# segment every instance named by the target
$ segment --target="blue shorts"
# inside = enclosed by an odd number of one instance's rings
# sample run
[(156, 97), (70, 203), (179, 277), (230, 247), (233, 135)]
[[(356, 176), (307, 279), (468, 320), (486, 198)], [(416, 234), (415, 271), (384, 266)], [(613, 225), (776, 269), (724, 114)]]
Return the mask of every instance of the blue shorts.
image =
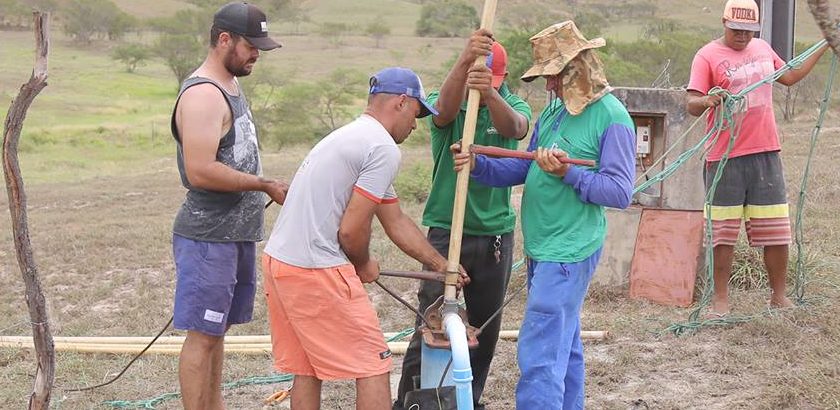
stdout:
[(223, 336), (229, 325), (245, 323), (251, 321), (256, 289), (256, 244), (252, 242), (211, 242), (197, 241), (173, 234), (173, 251), (177, 277), (174, 308), (174, 325), (176, 329), (196, 331), (213, 336)]

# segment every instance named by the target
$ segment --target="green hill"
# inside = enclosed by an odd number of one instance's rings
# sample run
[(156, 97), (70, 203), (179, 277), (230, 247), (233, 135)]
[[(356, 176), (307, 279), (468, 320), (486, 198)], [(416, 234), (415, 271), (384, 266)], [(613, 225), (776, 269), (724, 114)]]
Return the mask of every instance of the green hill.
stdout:
[[(119, 150), (102, 148), (141, 146), (138, 160), (169, 153), (168, 120), (177, 87), (176, 79), (160, 59), (149, 60), (133, 73), (126, 72), (123, 65), (111, 59), (110, 53), (120, 42), (95, 37), (91, 45), (77, 45), (63, 33), (62, 10), (53, 17), (49, 85), (35, 101), (25, 125), (22, 151), (26, 152), (26, 160), (40, 164), (32, 169), (43, 170), (43, 178), (73, 178), (99, 172), (91, 165), (99, 158), (108, 161)], [(413, 30), (422, 10), (419, 1), (389, 0), (307, 0), (302, 4), (309, 18), (300, 22), (276, 22), (270, 26), (285, 47), (263, 55), (252, 78), (244, 79), (246, 84), (266, 84), (270, 81), (283, 85), (324, 82), (336, 69), (350, 69), (356, 77), (356, 109), (361, 105), (364, 84), (369, 74), (386, 65), (408, 66), (420, 72), (428, 89), (439, 85), (445, 74), (447, 65), (465, 43), (463, 38), (416, 37)], [(536, 32), (550, 22), (574, 16), (590, 16), (581, 23), (583, 30), (598, 32), (613, 44), (634, 42), (650, 22), (675, 21), (677, 27), (688, 27), (702, 39), (713, 38), (719, 27), (719, 5), (680, 0), (597, 2), (588, 1), (504, 0), (498, 3), (496, 31), (502, 34), (516, 28), (526, 35)], [(0, 31), (0, 94), (9, 102), (31, 71), (33, 40), (30, 30)], [(191, 2), (175, 0), (151, 0), (143, 2), (116, 0), (117, 7), (139, 20), (141, 26), (151, 18), (171, 17), (180, 10), (195, 9)], [(805, 2), (797, 2), (797, 39), (809, 44), (819, 37)], [(632, 73), (644, 70), (643, 74), (654, 77), (669, 56), (658, 55), (644, 65), (624, 71)], [(383, 38), (379, 48), (376, 40), (365, 33), (365, 27), (372, 22), (384, 23), (392, 32)], [(158, 34), (149, 30), (126, 34), (122, 41), (153, 44)], [(276, 90), (264, 91), (252, 99), (257, 110)], [(335, 34), (321, 28), (326, 23), (342, 24), (341, 33)], [(674, 64), (688, 65), (688, 59), (673, 51)], [(521, 60), (527, 60), (530, 50), (511, 50)], [(538, 103), (541, 84), (530, 91)], [(685, 80), (682, 74), (671, 77), (676, 86)], [(617, 64), (625, 64), (621, 56), (608, 70), (618, 69)], [(472, 0), (479, 12), (483, 2)], [(8, 107), (5, 103), (0, 109), (4, 114)], [(639, 79), (642, 85), (651, 80)], [(621, 13), (633, 14), (626, 19)]]

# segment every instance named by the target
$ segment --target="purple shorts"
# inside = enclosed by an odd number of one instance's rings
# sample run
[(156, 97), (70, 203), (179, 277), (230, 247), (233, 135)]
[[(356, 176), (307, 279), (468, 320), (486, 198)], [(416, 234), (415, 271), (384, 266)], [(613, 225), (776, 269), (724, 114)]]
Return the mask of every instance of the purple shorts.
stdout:
[(196, 331), (213, 336), (223, 336), (229, 325), (245, 323), (251, 321), (256, 289), (256, 244), (252, 242), (211, 242), (197, 241), (173, 234), (173, 249), (177, 278), (174, 308), (174, 325), (176, 329)]

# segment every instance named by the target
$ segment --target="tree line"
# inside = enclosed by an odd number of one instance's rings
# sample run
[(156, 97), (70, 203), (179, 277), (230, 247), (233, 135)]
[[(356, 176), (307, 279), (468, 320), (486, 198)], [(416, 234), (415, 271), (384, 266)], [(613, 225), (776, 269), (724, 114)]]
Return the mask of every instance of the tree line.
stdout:
[[(649, 0), (627, 0), (620, 2), (582, 2), (564, 0), (570, 7), (523, 7), (507, 9), (500, 15), (496, 36), (509, 53), (509, 86), (538, 106), (543, 103), (541, 81), (527, 84), (517, 80), (531, 64), (530, 38), (534, 30), (562, 20), (573, 19), (588, 38), (607, 36), (607, 46), (598, 50), (605, 64), (609, 82), (619, 86), (677, 88), (686, 86), (694, 54), (703, 44), (721, 35), (721, 29), (711, 29), (657, 16), (657, 6)], [(228, 0), (186, 0), (192, 5), (166, 17), (139, 19), (126, 14), (110, 0), (0, 0), (0, 28), (11, 29), (27, 25), (24, 16), (33, 7), (54, 11), (60, 28), (75, 43), (84, 48), (97, 40), (107, 40), (118, 43), (110, 49), (112, 58), (121, 63), (131, 73), (150, 59), (160, 59), (169, 68), (178, 84), (200, 64), (206, 52), (208, 25), (213, 13)], [(263, 67), (243, 83), (251, 100), (264, 143), (272, 146), (316, 140), (353, 117), (367, 84), (367, 74), (348, 69), (337, 69), (319, 84), (289, 82), (280, 79), (293, 77), (274, 72), (268, 67)], [(259, 4), (273, 20), (273, 30), (280, 25), (295, 34), (302, 34), (304, 27), (313, 34), (322, 36), (331, 47), (340, 47), (346, 35), (363, 35), (371, 38), (370, 47), (381, 48), (392, 31), (383, 18), (373, 17), (369, 22), (335, 21), (313, 22), (309, 15), (306, 0), (265, 0)], [(415, 27), (415, 35), (423, 37), (467, 37), (479, 23), (478, 12), (472, 0), (412, 0), (420, 5), (420, 14)], [(602, 31), (606, 27), (623, 21), (629, 16), (647, 21), (632, 40), (611, 38)], [(827, 69), (819, 69), (798, 87), (793, 95), (799, 100), (813, 99)], [(130, 32), (139, 40), (148, 32), (152, 33), (144, 43), (123, 41)], [(785, 118), (793, 117), (793, 109), (785, 107)], [(453, 61), (448, 61), (438, 71), (445, 73)]]

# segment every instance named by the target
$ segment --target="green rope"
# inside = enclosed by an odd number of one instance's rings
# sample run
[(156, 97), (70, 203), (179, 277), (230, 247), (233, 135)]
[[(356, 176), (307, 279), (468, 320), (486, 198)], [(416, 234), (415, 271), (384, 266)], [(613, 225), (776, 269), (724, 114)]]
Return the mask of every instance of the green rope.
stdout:
[(157, 405), (165, 401), (178, 399), (182, 396), (178, 391), (173, 393), (165, 393), (151, 399), (135, 401), (123, 401), (119, 400), (113, 401), (106, 401), (103, 403), (115, 408), (128, 408), (151, 409), (155, 409)]
[[(181, 396), (180, 392), (171, 392), (162, 394), (153, 398), (145, 400), (131, 401), (116, 400), (112, 401), (106, 401), (103, 403), (115, 408), (154, 409), (161, 403), (166, 401), (179, 399)], [(292, 381), (295, 376), (291, 374), (276, 374), (268, 376), (253, 376), (225, 383), (221, 386), (223, 390), (235, 389), (240, 387), (256, 385), (266, 385)], [(414, 333), (415, 328), (407, 328), (386, 339), (386, 343), (400, 340)]]
[[(713, 253), (711, 209), (712, 200), (735, 141), (740, 133), (742, 122), (733, 114), (740, 112), (745, 102), (744, 97), (760, 86), (773, 83), (786, 72), (800, 66), (808, 58), (819, 50), (827, 41), (822, 40), (793, 59), (770, 75), (735, 94), (717, 87), (708, 93), (724, 96), (722, 107), (716, 110), (712, 128), (699, 143), (681, 155), (673, 165), (660, 173), (670, 175), (698, 151), (700, 146), (710, 139), (715, 142), (723, 130), (730, 128), (729, 142), (726, 150), (718, 164), (715, 174), (705, 199), (704, 212), (707, 216), (705, 237), (706, 245), (706, 283), (700, 298), (694, 310), (690, 314), (686, 323), (674, 323), (664, 330), (678, 335), (690, 333), (705, 326), (741, 323), (755, 319), (757, 315), (742, 316), (728, 315), (724, 317), (700, 321), (700, 313), (710, 304), (714, 287), (714, 257)], [(804, 287), (805, 273), (797, 271), (796, 290)], [(826, 107), (830, 96), (831, 82), (828, 82), (822, 110)], [(824, 118), (823, 111), (815, 128), (817, 135)], [(801, 225), (801, 212), (797, 212), (798, 221), (797, 227)], [(833, 62), (831, 79), (837, 66)], [(634, 192), (645, 188), (644, 184)], [(816, 137), (812, 135), (812, 141)]]
[(415, 328), (407, 328), (402, 331), (389, 338), (386, 339), (386, 343), (387, 343), (400, 340), (406, 337), (411, 336), (415, 332)]
[(739, 112), (743, 107), (744, 101), (742, 95), (728, 95), (724, 101), (724, 110), (717, 110), (716, 122), (718, 130), (722, 130), (725, 122), (730, 125), (730, 136), (727, 148), (718, 164), (714, 177), (705, 198), (704, 208), (706, 229), (705, 234), (706, 252), (705, 252), (707, 280), (698, 305), (689, 315), (689, 323), (697, 323), (701, 310), (708, 306), (712, 299), (714, 286), (714, 259), (712, 231), (712, 202), (719, 182), (735, 141), (740, 133), (742, 121), (733, 121), (733, 112)]
[(795, 268), (795, 276), (796, 278), (793, 291), (793, 295), (796, 303), (800, 305), (804, 303), (805, 286), (807, 282), (804, 266), (803, 231), (802, 217), (804, 212), (806, 189), (810, 173), (810, 169), (818, 137), (821, 130), (822, 126), (829, 103), (835, 75), (837, 70), (838, 60), (837, 56), (833, 55), (830, 72), (823, 98), (821, 102), (819, 115), (817, 123), (811, 133), (809, 152), (802, 178), (797, 203), (797, 208), (795, 220), (795, 242), (797, 253)]
[(767, 309), (759, 313), (750, 315), (738, 315), (734, 316), (728, 315), (724, 317), (707, 319), (692, 321), (680, 324), (680, 328), (676, 329), (673, 325), (657, 333), (660, 335), (671, 333), (678, 335), (685, 335), (690, 334), (704, 327), (717, 326), (722, 327), (737, 324), (750, 322), (763, 317), (767, 317), (784, 310), (794, 308), (781, 308), (779, 309)]

